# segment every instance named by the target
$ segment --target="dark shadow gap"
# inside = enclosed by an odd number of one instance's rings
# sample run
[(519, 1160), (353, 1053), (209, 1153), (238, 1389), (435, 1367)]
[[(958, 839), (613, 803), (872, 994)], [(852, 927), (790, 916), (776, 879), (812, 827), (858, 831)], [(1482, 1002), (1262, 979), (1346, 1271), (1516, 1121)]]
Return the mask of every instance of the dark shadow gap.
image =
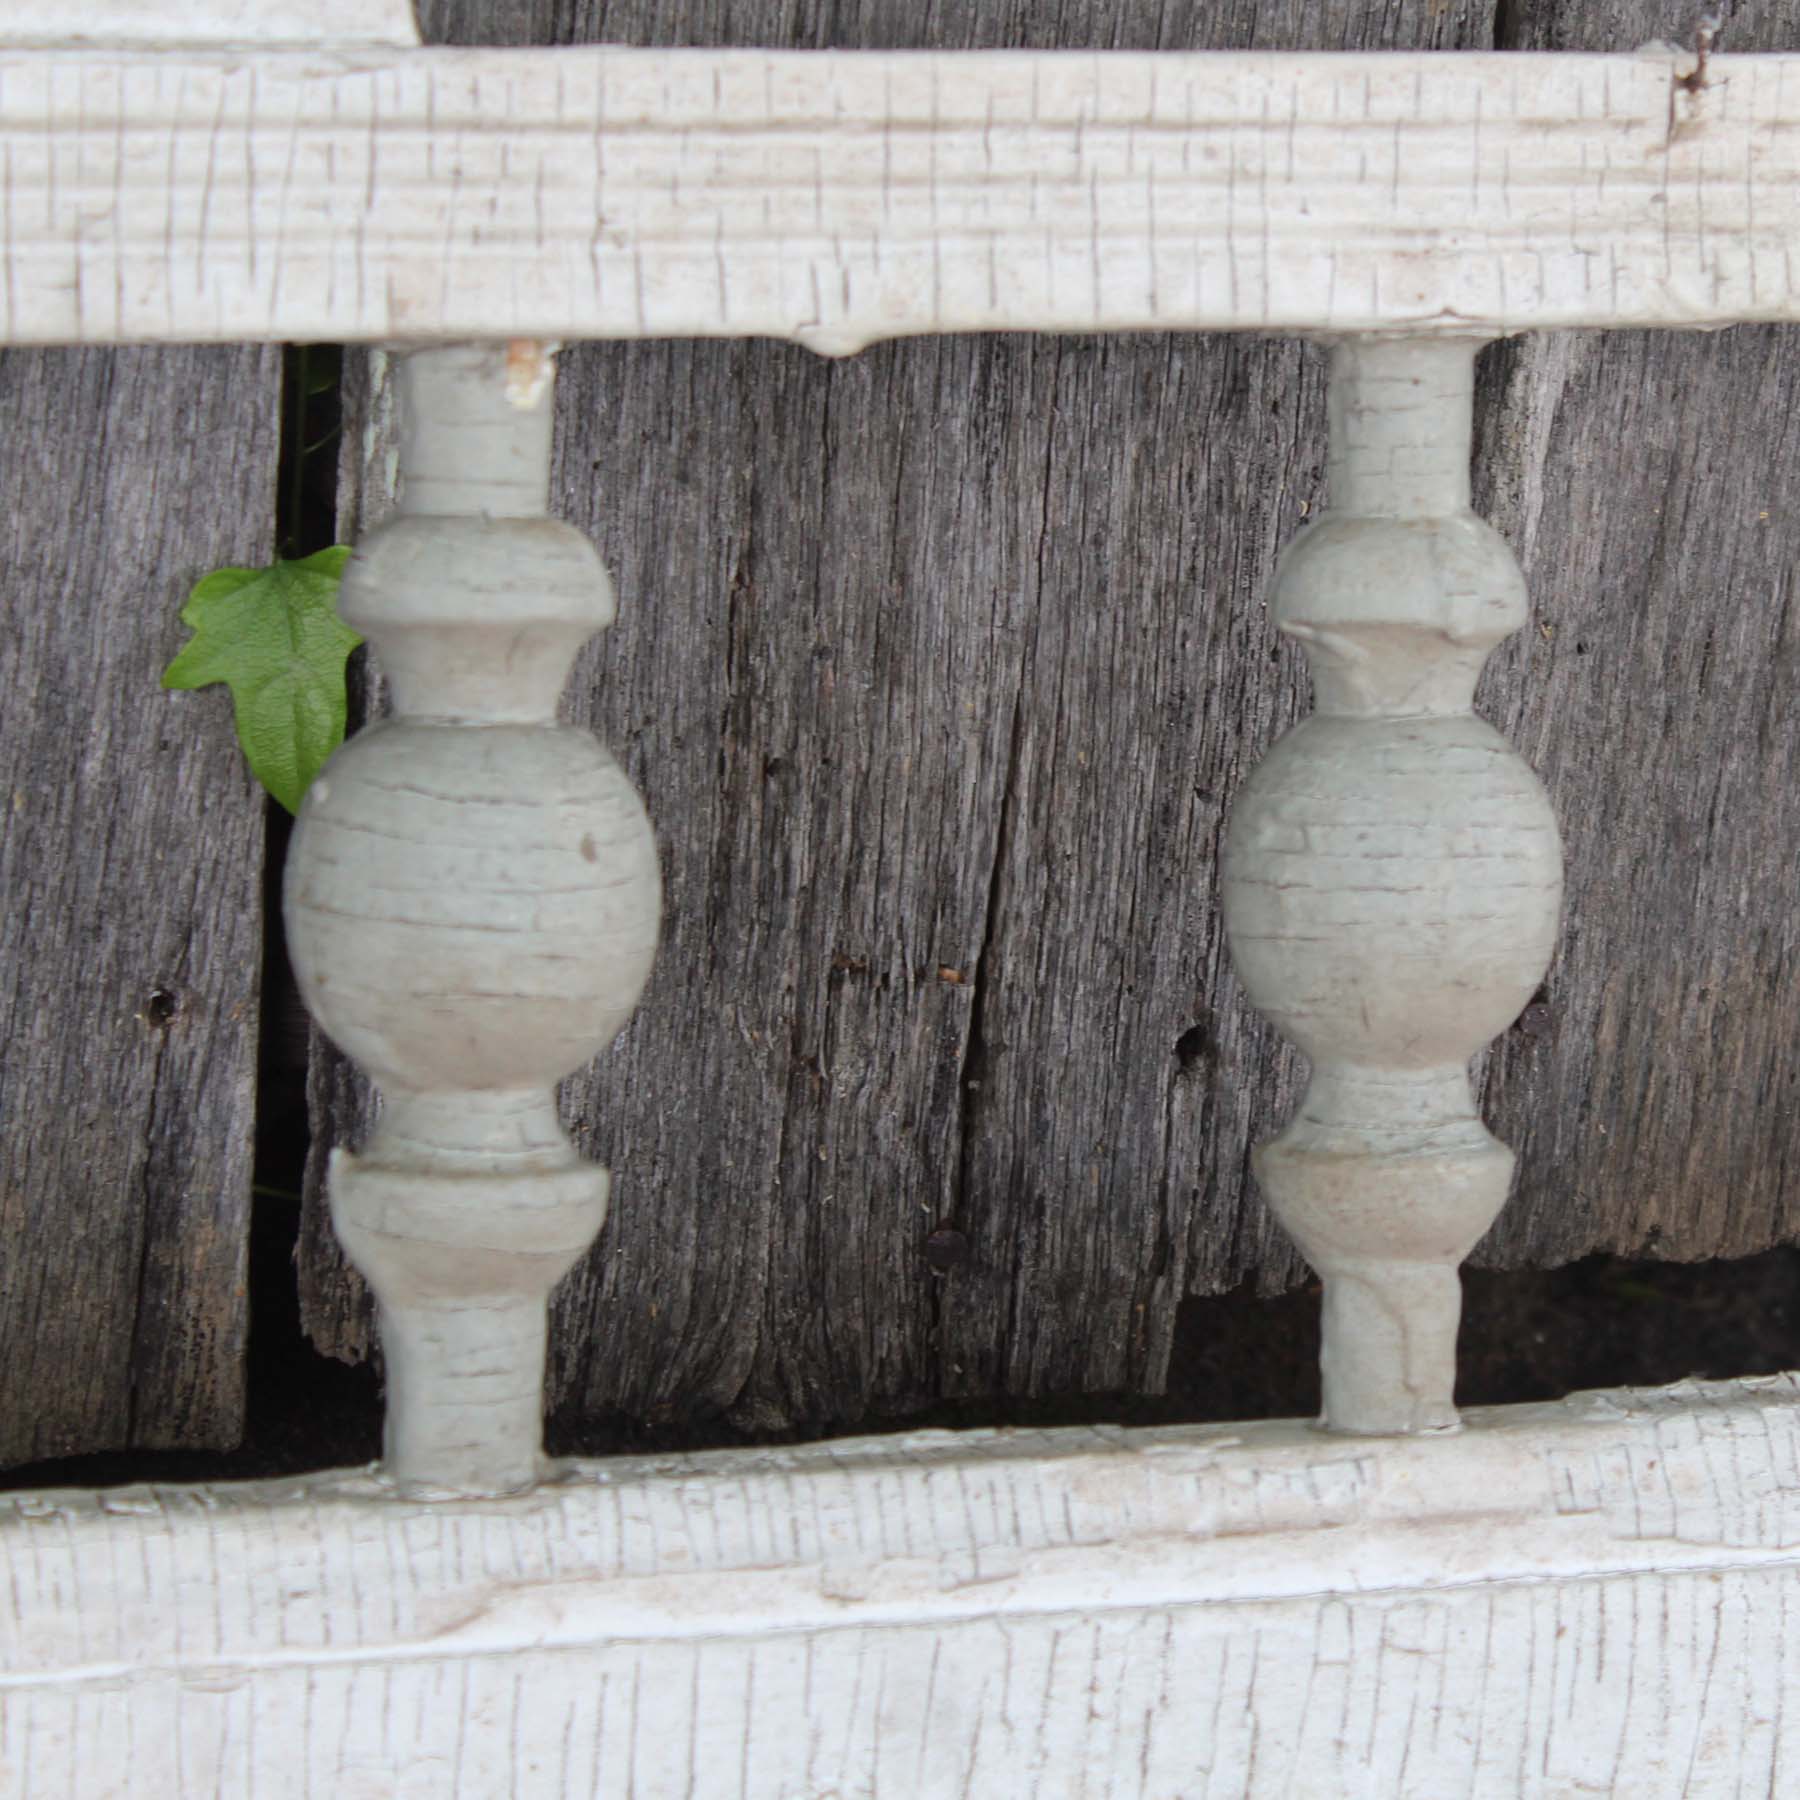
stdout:
[[(1466, 1271), (1458, 1398), (1466, 1406), (1553, 1400), (1588, 1387), (1660, 1386), (1694, 1375), (1715, 1379), (1800, 1368), (1800, 1250), (1782, 1249), (1747, 1259), (1686, 1265), (1596, 1257), (1547, 1272)], [(849, 1421), (830, 1433), (748, 1436), (713, 1418), (654, 1428), (628, 1419), (551, 1419), (548, 1446), (557, 1456), (662, 1453), (940, 1428), (1170, 1425), (1313, 1416), (1318, 1406), (1318, 1301), (1315, 1287), (1264, 1300), (1247, 1285), (1226, 1295), (1189, 1299), (1180, 1308), (1167, 1392), (1163, 1396), (1103, 1395), (947, 1402), (916, 1413)], [(367, 1463), (380, 1453), (380, 1387), (372, 1366), (351, 1367), (316, 1355), (302, 1340), (292, 1272), (293, 1215), (259, 1204), (253, 1237), (252, 1286), (259, 1301), (250, 1357), (250, 1430), (237, 1453), (124, 1453), (43, 1462), (0, 1473), (0, 1490), (249, 1479)], [(945, 1304), (954, 1304), (955, 1270), (943, 1276)]]

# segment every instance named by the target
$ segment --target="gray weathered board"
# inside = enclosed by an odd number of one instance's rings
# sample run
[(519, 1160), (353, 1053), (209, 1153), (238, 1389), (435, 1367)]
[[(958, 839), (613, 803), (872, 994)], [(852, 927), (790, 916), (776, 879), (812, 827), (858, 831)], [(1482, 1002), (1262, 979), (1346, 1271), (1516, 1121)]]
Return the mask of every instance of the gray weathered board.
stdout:
[(158, 674), (186, 636), (177, 614), (192, 582), (218, 565), (266, 562), (272, 545), (280, 358), (278, 349), (169, 349), (16, 352), (0, 355), (0, 413), (6, 433), (0, 493), (0, 1041), (0, 1465), (104, 1447), (233, 1445), (241, 1434), (264, 818), (219, 695), (163, 693)]
[[(557, 1305), (551, 1382), (563, 1417), (731, 1418), (742, 1427), (822, 1426), (948, 1396), (1158, 1388), (1182, 1296), (1300, 1273), (1248, 1177), (1248, 1152), (1292, 1103), (1297, 1065), (1245, 1006), (1222, 953), (1217, 846), (1237, 782), (1303, 704), (1301, 660), (1270, 633), (1263, 604), (1277, 552), (1322, 499), (1322, 355), (1287, 340), (1181, 338), (914, 340), (831, 365), (783, 344), (586, 345), (562, 359), (560, 506), (600, 542), (621, 586), (620, 624), (579, 665), (571, 705), (622, 753), (659, 826), (668, 888), (665, 950), (637, 1021), (612, 1055), (566, 1092), (582, 1140), (616, 1169), (613, 1219)], [(1794, 868), (1800, 844), (1800, 627), (1787, 606), (1800, 548), (1800, 335), (1754, 328), (1718, 335), (1530, 338), (1487, 355), (1478, 501), (1524, 555), (1538, 611), (1532, 631), (1496, 656), (1482, 704), (1546, 775), (1569, 840), (1569, 926), (1541, 1008), (1485, 1065), (1487, 1112), (1522, 1155), (1518, 1192), (1479, 1260), (1542, 1265), (1603, 1248), (1685, 1257), (1743, 1254), (1800, 1235), (1800, 1008)], [(452, 2), (423, 8), (431, 41), (1202, 48), (1488, 47), (1497, 13), (1476, 4), (865, 4)], [(360, 1134), (367, 1102), (359, 1080), (321, 1048), (301, 1284), (316, 1341), (350, 1357), (368, 1348), (366, 1301), (331, 1244), (318, 1188), (324, 1146)], [(1618, 49), (1690, 31), (1684, 7), (1501, 6), (1501, 44)], [(380, 516), (388, 465), (378, 436), (350, 431), (346, 521)], [(1731, 50), (1800, 45), (1800, 3), (1730, 22)], [(923, 1253), (939, 1222), (967, 1235), (969, 1259), (940, 1277)]]

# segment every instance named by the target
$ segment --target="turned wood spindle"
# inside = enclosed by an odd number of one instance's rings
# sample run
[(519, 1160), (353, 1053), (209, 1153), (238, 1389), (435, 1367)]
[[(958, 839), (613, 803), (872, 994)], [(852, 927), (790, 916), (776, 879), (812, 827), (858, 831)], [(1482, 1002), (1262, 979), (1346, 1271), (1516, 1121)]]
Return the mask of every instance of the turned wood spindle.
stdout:
[(1452, 1429), (1460, 1263), (1498, 1213), (1510, 1185), (1514, 1156), (1481, 1125), (1468, 1084), (1469, 1058), (1522, 1011), (1548, 968), (1560, 914), (1561, 858), (1555, 818), (1537, 776), (1470, 707), (1488, 651), (1527, 621), (1525, 585), (1510, 549), (1469, 507), (1474, 341), (1433, 338), (1358, 338), (1334, 348), (1330, 384), (1329, 511), (1288, 549), (1271, 603), (1280, 631), (1302, 643), (1314, 678), (1316, 712), (1283, 737), (1244, 786), (1228, 836), (1224, 872), (1225, 919), (1235, 964), (1253, 1003), (1312, 1060), (1311, 1080), (1295, 1119), (1254, 1157), (1257, 1176), (1275, 1212), (1323, 1279), (1323, 1424), (1368, 1434)]
[(399, 359), (400, 511), (363, 544), (345, 574), (342, 614), (374, 642), (391, 682), (395, 716), (362, 732), (333, 757), (308, 794), (289, 855), (286, 902), (290, 946), (304, 997), (325, 1030), (381, 1084), (384, 1110), (362, 1155), (334, 1154), (329, 1185), (334, 1223), (351, 1258), (375, 1289), (387, 1381), (386, 1472), (415, 1495), (487, 1495), (526, 1488), (539, 1476), (547, 1295), (603, 1223), (609, 1176), (577, 1156), (558, 1119), (553, 1084), (606, 1047), (626, 1021), (649, 974), (661, 899), (654, 842), (641, 803), (610, 754), (587, 733), (556, 723), (556, 705), (576, 650), (615, 614), (610, 580), (584, 536), (547, 515), (553, 384), (550, 357), (537, 345), (421, 349)]

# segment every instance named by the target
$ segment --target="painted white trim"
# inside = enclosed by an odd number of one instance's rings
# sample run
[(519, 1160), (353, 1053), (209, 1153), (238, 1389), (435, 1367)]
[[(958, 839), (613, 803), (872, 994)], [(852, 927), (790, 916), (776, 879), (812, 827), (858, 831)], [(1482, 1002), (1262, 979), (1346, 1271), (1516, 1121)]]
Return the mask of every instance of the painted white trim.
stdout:
[(218, 1488), (12, 1495), (0, 1503), (0, 1790), (41, 1796), (163, 1793), (902, 1796), (1500, 1795), (1789, 1793), (1800, 1780), (1800, 1646), (1785, 1621), (1800, 1599), (1800, 1378), (1785, 1376), (1471, 1412), (1460, 1436), (1335, 1439), (1293, 1422), (1143, 1431), (976, 1432), (571, 1465), (559, 1482), (513, 1500), (426, 1504), (384, 1497), (363, 1473)]
[(1716, 58), (1696, 96), (1673, 85), (1692, 59), (1664, 49), (1623, 56), (733, 52), (566, 49), (134, 54), (71, 51), (0, 54), (0, 151), (10, 171), (0, 221), (0, 340), (14, 342), (776, 335), (834, 353), (909, 332), (1188, 329), (1471, 331), (1800, 319), (1791, 248), (1800, 233), (1800, 56)]
[(64, 49), (89, 46), (166, 50), (176, 46), (229, 45), (262, 49), (311, 45), (349, 48), (417, 46), (420, 42), (410, 0), (204, 0), (66, 0), (61, 8), (29, 5), (22, 0), (7, 0), (0, 7), (0, 45)]

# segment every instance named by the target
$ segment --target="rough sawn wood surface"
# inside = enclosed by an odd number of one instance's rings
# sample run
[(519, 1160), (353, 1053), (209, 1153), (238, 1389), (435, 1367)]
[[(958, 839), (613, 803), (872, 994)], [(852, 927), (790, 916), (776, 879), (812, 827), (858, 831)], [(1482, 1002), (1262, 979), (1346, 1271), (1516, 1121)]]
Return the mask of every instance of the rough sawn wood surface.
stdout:
[(0, 1465), (109, 1447), (231, 1447), (241, 1435), (248, 1309), (245, 1270), (254, 1133), (264, 805), (236, 747), (227, 697), (163, 692), (158, 676), (187, 635), (177, 615), (192, 583), (219, 565), (266, 563), (272, 549), (280, 350), (249, 348), (19, 351), (0, 356), (0, 408), (9, 432), (0, 481), (0, 684), (8, 698), (0, 731), (0, 1431)]
[[(1300, 658), (1269, 631), (1263, 605), (1277, 553), (1322, 500), (1323, 355), (1289, 340), (1176, 338), (936, 340), (881, 346), (842, 364), (765, 343), (580, 346), (561, 359), (560, 506), (597, 537), (620, 585), (620, 623), (576, 670), (571, 713), (608, 737), (644, 793), (662, 839), (668, 903), (663, 954), (635, 1026), (566, 1096), (579, 1136), (616, 1170), (612, 1220), (556, 1307), (551, 1385), (559, 1414), (822, 1427), (953, 1396), (1158, 1388), (1180, 1300), (1254, 1278), (1274, 1289), (1302, 1273), (1248, 1177), (1248, 1151), (1290, 1108), (1298, 1066), (1247, 1008), (1224, 959), (1216, 891), (1219, 840), (1237, 782), (1304, 704)], [(1486, 1117), (1522, 1154), (1518, 1191), (1477, 1260), (1547, 1265), (1600, 1248), (1686, 1257), (1742, 1254), (1794, 1237), (1800, 1206), (1785, 1177), (1800, 1145), (1794, 847), (1800, 840), (1799, 629), (1788, 606), (1800, 521), (1786, 488), (1800, 361), (1792, 332), (1527, 338), (1485, 358), (1476, 502), (1522, 553), (1537, 610), (1532, 628), (1496, 655), (1480, 704), (1545, 775), (1568, 837), (1569, 922), (1541, 1004), (1485, 1064)], [(1485, 49), (1495, 20), (1479, 6), (794, 6), (460, 4), (425, 7), (427, 42)], [(1687, 29), (1666, 7), (1503, 9), (1502, 47), (1621, 49)], [(324, 1230), (319, 1156), (311, 1183), (301, 1282), (315, 1340), (342, 1356), (367, 1352), (366, 1303)], [(313, 1068), (318, 1147), (361, 1133), (367, 1090), (323, 1047)], [(373, 520), (385, 506), (383, 445), (352, 430), (347, 520)], [(1733, 51), (1800, 44), (1800, 5), (1732, 24)], [(940, 1222), (965, 1234), (967, 1260), (936, 1275), (923, 1246)]]

